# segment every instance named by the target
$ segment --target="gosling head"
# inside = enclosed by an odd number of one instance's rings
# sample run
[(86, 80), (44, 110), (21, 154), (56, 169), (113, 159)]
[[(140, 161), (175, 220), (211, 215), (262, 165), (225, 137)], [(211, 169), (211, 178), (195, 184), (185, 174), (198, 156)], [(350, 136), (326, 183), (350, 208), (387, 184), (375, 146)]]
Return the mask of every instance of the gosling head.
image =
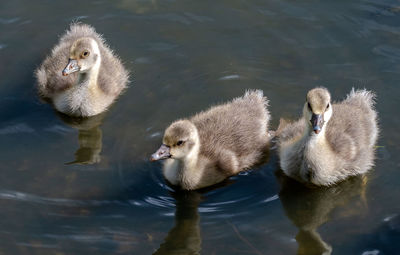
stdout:
[(100, 52), (99, 47), (96, 41), (92, 38), (84, 37), (86, 38), (81, 38), (75, 41), (70, 48), (69, 61), (66, 67), (62, 70), (62, 75), (65, 76), (75, 72), (79, 72), (83, 73), (86, 72), (92, 68), (100, 58)]
[(163, 143), (159, 149), (151, 156), (150, 160), (153, 161), (161, 160), (167, 158), (182, 159), (188, 156), (192, 151), (195, 146), (199, 141), (198, 134), (196, 127), (188, 120), (180, 120), (171, 124), (166, 130), (163, 139)]
[(323, 129), (325, 124), (328, 122), (332, 115), (331, 99), (330, 94), (327, 89), (323, 88), (314, 88), (308, 92), (303, 110), (303, 115), (306, 121), (309, 125), (311, 129), (315, 134), (319, 134)]

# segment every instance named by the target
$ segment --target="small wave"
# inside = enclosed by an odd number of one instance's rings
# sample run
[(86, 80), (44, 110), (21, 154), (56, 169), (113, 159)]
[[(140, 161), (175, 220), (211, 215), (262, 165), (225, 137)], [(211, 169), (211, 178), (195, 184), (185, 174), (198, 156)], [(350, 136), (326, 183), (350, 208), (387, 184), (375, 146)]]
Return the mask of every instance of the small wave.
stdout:
[(379, 250), (372, 250), (370, 251), (365, 251), (361, 254), (364, 255), (378, 255), (380, 253)]
[(397, 214), (394, 214), (390, 215), (384, 218), (383, 220), (384, 222), (388, 222), (392, 220), (393, 218), (397, 217)]
[(50, 244), (34, 243), (28, 243), (22, 242), (18, 242), (17, 245), (19, 246), (23, 246), (33, 248), (45, 248), (50, 249), (59, 248), (59, 246), (58, 245)]
[(54, 133), (63, 134), (68, 133), (74, 130), (72, 128), (68, 128), (64, 126), (60, 125), (53, 125), (53, 126), (45, 128), (45, 132), (46, 131)]
[(242, 201), (247, 200), (251, 198), (251, 196), (246, 196), (248, 197), (244, 197), (236, 200), (222, 201), (223, 202), (209, 203), (206, 205), (210, 206), (219, 206), (224, 205), (237, 203)]
[(230, 75), (224, 76), (218, 79), (219, 80), (230, 80), (239, 79), (240, 77), (239, 75), (235, 74), (234, 75)]
[(26, 124), (25, 123), (21, 123), (12, 126), (8, 126), (0, 129), (0, 135), (4, 135), (20, 133), (33, 133), (35, 130), (30, 127)]
[(0, 24), (11, 24), (16, 22), (20, 20), (20, 19), (19, 17), (15, 17), (15, 18), (6, 19), (0, 18)]
[(214, 19), (210, 17), (197, 15), (190, 12), (184, 12), (184, 15), (190, 18), (195, 21), (202, 23), (203, 22), (213, 22), (214, 20)]
[(103, 236), (99, 235), (76, 235), (78, 234), (69, 235), (49, 234), (44, 234), (43, 236), (47, 238), (58, 240), (71, 240), (78, 241), (86, 243), (89, 243), (102, 241), (106, 241), (110, 242), (112, 240), (107, 239)]
[(156, 132), (151, 134), (148, 136), (151, 138), (153, 138), (161, 136), (161, 132)]
[(198, 211), (201, 213), (217, 212), (222, 210), (221, 209), (217, 207), (198, 207)]
[(143, 200), (146, 202), (151, 205), (154, 205), (160, 207), (167, 208), (171, 208), (175, 207), (175, 203), (174, 202), (175, 200), (171, 197), (159, 196), (161, 197), (147, 197)]
[(140, 58), (136, 58), (133, 62), (133, 63), (138, 64), (151, 64), (152, 62), (150, 58), (146, 57), (138, 57)]
[(72, 207), (79, 206), (99, 206), (113, 204), (124, 205), (128, 204), (120, 201), (110, 200), (79, 200), (60, 198), (51, 198), (43, 197), (26, 193), (15, 191), (4, 190), (0, 192), (0, 199), (28, 202), (41, 204)]
[(270, 197), (260, 202), (262, 203), (266, 203), (279, 199), (279, 197), (276, 193), (276, 195)]
[(383, 56), (394, 61), (398, 61), (400, 58), (400, 49), (387, 45), (381, 45), (374, 47), (372, 50), (373, 53)]
[(89, 18), (89, 16), (85, 15), (81, 15), (83, 16), (75, 16), (70, 19), (71, 20), (76, 22), (77, 21), (81, 21), (81, 20)]

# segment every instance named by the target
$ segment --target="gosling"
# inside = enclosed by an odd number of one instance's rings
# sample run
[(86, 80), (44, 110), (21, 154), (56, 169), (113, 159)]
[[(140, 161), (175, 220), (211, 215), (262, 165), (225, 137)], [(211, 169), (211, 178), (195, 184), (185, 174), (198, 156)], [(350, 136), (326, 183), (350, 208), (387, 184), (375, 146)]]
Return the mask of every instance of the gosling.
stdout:
[(269, 136), (267, 132), (270, 115), (267, 109), (268, 101), (261, 90), (247, 91), (244, 96), (237, 98), (230, 102), (217, 106), (212, 107), (208, 110), (197, 114), (189, 119), (182, 119), (174, 122), (166, 129), (161, 147), (151, 157), (151, 161), (164, 159), (163, 174), (167, 181), (173, 185), (179, 186), (183, 189), (190, 190), (199, 189), (216, 184), (241, 171), (249, 168), (262, 160), (268, 150)]
[(303, 117), (295, 123), (288, 123), (282, 120), (276, 132), (281, 168), (286, 175), (304, 183), (313, 184), (319, 186), (328, 186), (336, 183), (350, 176), (364, 174), (373, 166), (375, 146), (379, 132), (377, 122), (377, 114), (374, 108), (374, 93), (366, 90), (352, 90), (344, 101), (332, 105), (330, 94), (326, 88), (315, 88), (308, 92), (303, 109)]
[(112, 51), (106, 44), (102, 36), (97, 33), (93, 27), (85, 24), (71, 24), (70, 28), (66, 32), (60, 39), (57, 45), (53, 48), (51, 53), (34, 73), (37, 79), (37, 87), (40, 96), (52, 102), (55, 108), (61, 112), (71, 116), (93, 116), (105, 111), (124, 89), (128, 81), (129, 76), (118, 57), (114, 55)]

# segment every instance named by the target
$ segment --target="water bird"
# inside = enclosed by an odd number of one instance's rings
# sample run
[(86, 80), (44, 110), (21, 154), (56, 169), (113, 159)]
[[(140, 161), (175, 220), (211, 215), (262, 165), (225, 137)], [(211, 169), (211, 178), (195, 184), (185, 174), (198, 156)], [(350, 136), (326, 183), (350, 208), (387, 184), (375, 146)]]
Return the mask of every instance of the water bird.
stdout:
[(241, 97), (236, 98), (229, 102), (221, 105), (211, 107), (209, 110), (201, 112), (188, 119), (181, 119), (174, 122), (166, 129), (161, 147), (151, 157), (151, 161), (164, 159), (163, 173), (168, 182), (187, 190), (199, 189), (216, 184), (235, 174), (252, 166), (262, 160), (268, 150), (269, 136), (267, 132), (270, 115), (267, 109), (268, 101), (261, 90), (248, 91)]
[(56, 109), (61, 112), (71, 116), (82, 116), (84, 117), (96, 115), (106, 110), (125, 88), (128, 81), (129, 75), (123, 66), (120, 60), (109, 47), (101, 35), (97, 33), (93, 27), (87, 24), (73, 23), (67, 31), (60, 37), (59, 41), (52, 50), (49, 56), (47, 56), (39, 68), (34, 72), (37, 79), (37, 88), (40, 96), (45, 99), (51, 101)]
[(332, 103), (329, 91), (325, 88), (320, 87), (309, 90), (303, 109), (303, 116), (298, 121), (291, 123), (281, 119), (279, 127), (275, 133), (277, 140), (281, 168), (286, 175), (304, 183), (320, 186), (328, 186), (336, 183), (348, 177), (365, 173), (373, 166), (375, 146), (379, 131), (377, 123), (377, 113), (374, 108), (375, 96), (373, 92), (365, 90), (351, 90), (346, 99), (337, 103)]

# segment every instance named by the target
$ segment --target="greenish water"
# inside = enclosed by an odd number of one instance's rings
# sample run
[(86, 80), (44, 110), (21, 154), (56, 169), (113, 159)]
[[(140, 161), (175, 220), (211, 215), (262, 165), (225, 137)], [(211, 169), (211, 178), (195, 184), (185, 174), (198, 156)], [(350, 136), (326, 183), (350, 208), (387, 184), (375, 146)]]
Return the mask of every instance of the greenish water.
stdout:
[[(396, 1), (175, 1), (171, 0), (101, 1), (10, 1), (0, 0), (0, 254), (286, 254), (398, 254), (400, 247), (400, 159), (396, 156), (400, 151), (399, 119), (400, 67), (400, 3)], [(276, 128), (280, 117), (297, 118), (300, 114), (307, 89), (321, 85), (327, 87), (336, 100), (342, 99), (353, 87), (374, 90), (377, 94), (381, 134), (378, 144), (376, 165), (367, 177), (351, 179), (331, 188), (310, 190), (280, 175), (277, 156), (272, 152), (269, 161), (263, 166), (232, 178), (226, 185), (203, 193), (174, 191), (166, 185), (161, 173), (161, 164), (148, 162), (149, 155), (158, 148), (165, 127), (175, 119), (191, 115), (212, 105), (242, 95), (247, 88), (261, 88), (270, 101), (271, 127)], [(33, 72), (73, 19), (95, 26), (132, 72), (132, 81), (129, 88), (106, 114), (86, 120), (72, 119), (54, 112), (51, 106), (40, 102), (35, 94)]]

